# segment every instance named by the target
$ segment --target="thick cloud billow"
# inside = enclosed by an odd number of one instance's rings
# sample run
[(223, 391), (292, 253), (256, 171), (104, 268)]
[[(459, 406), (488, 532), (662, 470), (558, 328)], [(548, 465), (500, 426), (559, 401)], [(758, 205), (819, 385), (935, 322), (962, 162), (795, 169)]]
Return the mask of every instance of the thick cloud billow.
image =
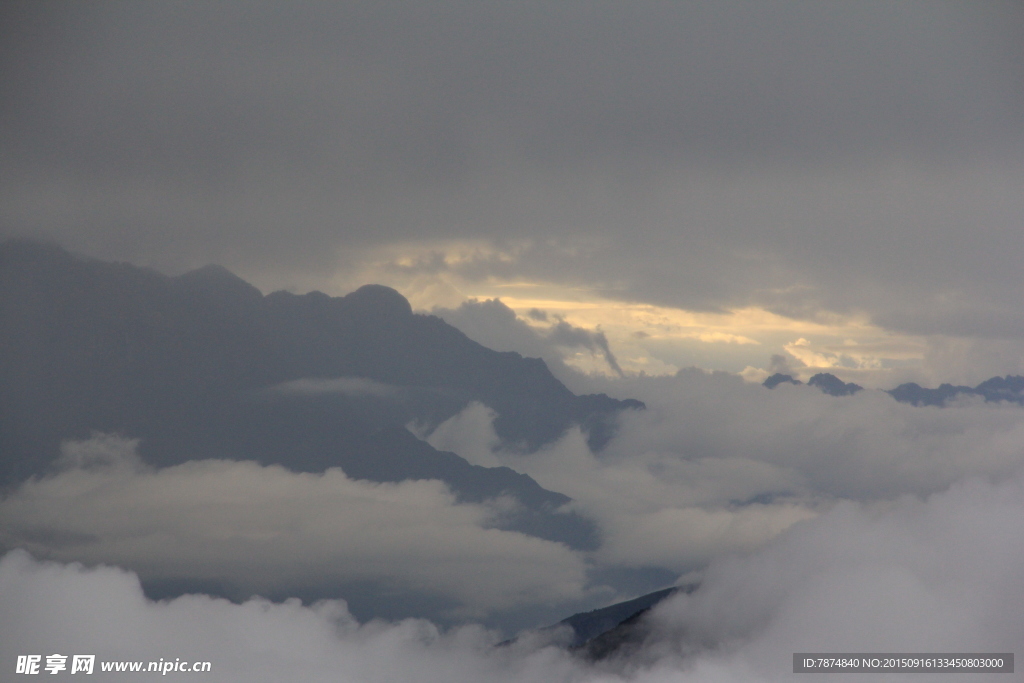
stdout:
[[(644, 398), (647, 410), (621, 413), (618, 433), (599, 454), (592, 452), (578, 428), (531, 454), (502, 443), (493, 430), (494, 411), (477, 402), (426, 435), (433, 447), (458, 453), (475, 465), (511, 467), (574, 499), (569, 508), (597, 523), (599, 546), (586, 552), (492, 527), (508, 502), (498, 498), (484, 505), (458, 505), (439, 481), (380, 484), (350, 480), (337, 468), (321, 474), (301, 474), (248, 462), (202, 460), (157, 470), (144, 468), (134, 454), (135, 443), (110, 435), (65, 444), (60, 468), (47, 477), (27, 481), (0, 502), (5, 546), (28, 548), (42, 558), (115, 564), (135, 570), (151, 585), (213, 586), (234, 596), (329, 595), (357, 599), (369, 581), (379, 590), (429, 596), (442, 602), (415, 612), (448, 622), (471, 619), (518, 628), (534, 622), (499, 617), (528, 605), (546, 609), (544, 620), (621, 599), (673, 582), (698, 579), (709, 564), (728, 556), (755, 552), (787, 531), (850, 501), (881, 509), (904, 496), (928, 497), (973, 478), (1004, 482), (1024, 465), (1024, 413), (1019, 406), (968, 402), (941, 409), (899, 404), (884, 392), (868, 390), (837, 398), (806, 386), (760, 387), (732, 375), (694, 370), (663, 378), (590, 379), (596, 390), (613, 388)], [(611, 580), (607, 571), (659, 571), (660, 585)], [(361, 614), (374, 613), (356, 600)]]
[[(94, 653), (109, 660), (181, 657), (214, 662), (213, 681), (273, 680), (286, 670), (305, 680), (408, 681), (789, 681), (793, 651), (1012, 651), (1024, 638), (1019, 612), (1024, 589), (1019, 568), (1024, 560), (1024, 412), (1017, 406), (968, 402), (941, 409), (909, 406), (872, 390), (837, 398), (803, 385), (766, 389), (730, 375), (688, 371), (672, 378), (590, 380), (622, 387), (647, 401), (648, 410), (624, 414), (619, 433), (600, 454), (593, 454), (578, 429), (531, 455), (506, 448), (492, 432), (492, 411), (478, 403), (433, 431), (429, 440), (481, 464), (509, 464), (574, 497), (575, 509), (599, 521), (602, 545), (588, 555), (519, 534), (488, 529), (489, 506), (457, 504), (437, 482), (374, 484), (349, 480), (338, 470), (303, 475), (245, 462), (197, 461), (153, 471), (139, 464), (133, 442), (110, 434), (68, 444), (52, 475), (24, 483), (0, 502), (5, 541), (29, 549), (10, 552), (0, 564), (0, 663), (24, 653)], [(474, 614), (500, 613), (513, 603), (570, 601), (599, 586), (587, 584), (586, 565), (599, 571), (658, 567), (700, 587), (661, 605), (641, 623), (636, 640), (608, 658), (594, 663), (528, 635), (513, 646), (494, 647), (505, 635), (472, 625)], [(145, 601), (135, 576), (107, 564), (130, 568), (143, 577), (228, 578), (252, 592), (324, 578), (342, 583), (372, 577), (449, 597), (448, 631), (423, 620), (357, 622), (340, 601), (306, 605), (252, 600), (239, 605), (199, 595), (157, 603)]]
[(751, 551), (799, 520), (812, 518), (844, 499), (874, 504), (904, 495), (928, 496), (975, 475), (999, 481), (1024, 467), (1024, 411), (1014, 404), (967, 403), (943, 409), (923, 409), (897, 402), (882, 391), (863, 391), (851, 396), (831, 397), (812, 387), (788, 385), (769, 390), (728, 374), (690, 370), (673, 377), (600, 380), (592, 377), (590, 389), (621, 391), (646, 401), (647, 410), (621, 415), (619, 433), (599, 455), (588, 450), (584, 436), (576, 430), (532, 455), (504, 448), (490, 428), (494, 415), (478, 403), (438, 428), (429, 438), (434, 447), (451, 450), (479, 464), (511, 466), (529, 474), (544, 486), (571, 495), (576, 509), (600, 521), (603, 543), (595, 553), (600, 562), (616, 565), (668, 567), (679, 574), (695, 570), (724, 553)]
[[(1014, 569), (1024, 558), (1024, 534), (1014, 522), (1024, 506), (1024, 480), (1018, 475), (996, 485), (975, 477), (924, 499), (905, 496), (884, 505), (842, 503), (814, 523), (801, 524), (760, 553), (744, 559), (719, 562), (706, 573), (701, 590), (692, 597), (681, 596), (660, 615), (668, 621), (686, 620), (692, 637), (718, 643), (740, 634), (765, 635), (766, 645), (783, 644), (797, 633), (812, 652), (848, 642), (871, 650), (889, 648), (899, 651), (963, 649), (1009, 651), (1020, 645), (1024, 627), (1017, 614), (1020, 596), (1024, 596), (1024, 577)], [(813, 632), (806, 630), (807, 622), (818, 626)]]
[[(304, 607), (296, 601), (276, 604), (257, 599), (238, 605), (202, 596), (184, 596), (161, 604), (144, 600), (136, 577), (119, 569), (35, 562), (25, 551), (11, 552), (0, 561), (0, 663), (9, 668), (17, 654), (95, 653), (99, 660), (183, 659), (212, 661), (213, 671), (205, 680), (268, 682), (287, 677), (310, 681), (566, 682), (601, 681), (790, 681), (793, 651), (1008, 652), (1018, 648), (1024, 637), (1019, 607), (1024, 585), (1019, 568), (1024, 560), (1024, 479), (1017, 475), (997, 484), (974, 478), (926, 498), (903, 497), (886, 505), (843, 503), (817, 519), (799, 523), (760, 551), (711, 563), (697, 592), (668, 600), (647, 617), (646, 648), (592, 666), (557, 648), (531, 646), (529, 638), (511, 647), (494, 647), (497, 635), (469, 625), (443, 633), (425, 621), (356, 623), (338, 601)], [(889, 681), (903, 678), (872, 675), (849, 680)], [(916, 676), (913, 680), (948, 680), (948, 676)]]

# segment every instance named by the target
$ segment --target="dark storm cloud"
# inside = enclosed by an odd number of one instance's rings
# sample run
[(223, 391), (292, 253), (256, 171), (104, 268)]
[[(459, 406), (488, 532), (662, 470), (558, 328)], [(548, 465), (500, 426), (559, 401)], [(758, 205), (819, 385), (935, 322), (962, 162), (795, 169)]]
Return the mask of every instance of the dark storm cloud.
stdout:
[(917, 332), (1001, 336), (1020, 332), (1004, 320), (1019, 312), (1020, 286), (1011, 274), (1024, 252), (1020, 235), (1024, 99), (1024, 24), (1017, 4), (857, 3), (481, 3), (159, 3), (8, 3), (3, 11), (3, 232), (51, 236), (71, 248), (173, 269), (217, 260), (253, 277), (306, 282), (363, 262), (366, 247), (414, 241), (474, 239), (525, 244), (505, 269), (516, 276), (597, 288), (611, 296), (701, 309), (757, 303), (794, 316), (866, 310), (891, 327)]

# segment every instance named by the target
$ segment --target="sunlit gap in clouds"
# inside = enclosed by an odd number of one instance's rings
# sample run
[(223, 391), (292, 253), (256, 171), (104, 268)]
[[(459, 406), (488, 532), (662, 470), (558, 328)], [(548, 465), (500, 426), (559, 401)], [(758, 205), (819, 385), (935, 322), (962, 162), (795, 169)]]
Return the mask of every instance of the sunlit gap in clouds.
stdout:
[(923, 357), (924, 345), (913, 337), (895, 337), (861, 317), (831, 316), (827, 323), (789, 318), (752, 306), (717, 312), (691, 311), (639, 302), (625, 302), (593, 297), (570, 300), (525, 298), (504, 295), (501, 300), (525, 320), (536, 326), (543, 325), (528, 314), (532, 310), (541, 310), (560, 316), (573, 325), (604, 330), (625, 371), (636, 373), (665, 374), (693, 365), (708, 369), (741, 372), (751, 380), (762, 381), (769, 371), (764, 365), (769, 356), (785, 351), (794, 374), (808, 377), (816, 372), (831, 371), (860, 378), (898, 363), (919, 361)]
[[(715, 311), (690, 310), (610, 295), (603, 285), (553, 281), (532, 272), (531, 260), (540, 249), (550, 251), (567, 260), (586, 257), (596, 247), (585, 239), (541, 244), (534, 240), (498, 242), (486, 238), (393, 243), (339, 254), (336, 269), (328, 276), (290, 283), (292, 292), (317, 288), (333, 295), (343, 295), (369, 282), (393, 286), (408, 299), (416, 311), (438, 313), (456, 309), (468, 302), (498, 300), (538, 335), (548, 334), (558, 322), (604, 336), (613, 363), (595, 347), (561, 346), (559, 361), (580, 372), (613, 377), (621, 374), (667, 375), (687, 366), (738, 373), (756, 383), (781, 370), (805, 381), (817, 372), (827, 372), (868, 387), (888, 388), (904, 380), (905, 372), (921, 368), (929, 347), (923, 337), (892, 332), (872, 322), (866, 314), (841, 314), (825, 310), (804, 311), (801, 317), (790, 317), (757, 305), (741, 304)], [(538, 354), (511, 339), (478, 338), (461, 322), (445, 318), (481, 343), (530, 355)], [(270, 276), (256, 279), (266, 292), (283, 284)]]

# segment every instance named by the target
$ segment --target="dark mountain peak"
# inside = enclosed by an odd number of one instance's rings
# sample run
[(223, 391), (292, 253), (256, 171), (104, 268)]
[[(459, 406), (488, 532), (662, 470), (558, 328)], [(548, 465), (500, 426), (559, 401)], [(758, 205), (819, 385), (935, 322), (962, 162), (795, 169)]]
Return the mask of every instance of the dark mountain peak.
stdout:
[(973, 388), (966, 386), (944, 383), (934, 389), (922, 387), (915, 383), (905, 383), (887, 392), (898, 401), (920, 406), (945, 406), (947, 400), (962, 394), (966, 396), (977, 395), (982, 396), (986, 402), (1006, 401), (1024, 405), (1024, 377), (1019, 376), (992, 377)]
[(975, 390), (987, 396), (1005, 396), (1007, 400), (1017, 400), (1024, 392), (1024, 377), (1020, 376), (1008, 376), (1004, 377), (994, 377), (987, 380), (978, 385)]
[(407, 299), (394, 289), (383, 285), (368, 284), (345, 296), (342, 300), (354, 312), (385, 316), (406, 317), (412, 315), (412, 309)]
[[(662, 589), (628, 600), (585, 612), (576, 613), (552, 625), (539, 628), (536, 632), (552, 634), (556, 637), (550, 642), (563, 646), (592, 660), (602, 659), (607, 653), (595, 654), (591, 648), (595, 643), (608, 644), (600, 639), (608, 633), (618, 633), (634, 624), (654, 606), (681, 591), (690, 594), (696, 587), (696, 583), (684, 586), (674, 586)], [(518, 640), (519, 636), (499, 643), (497, 647), (510, 646)]]
[(283, 307), (289, 307), (300, 306), (302, 302), (309, 303), (314, 303), (318, 302), (323, 303), (330, 301), (331, 297), (319, 291), (312, 291), (302, 295), (297, 294), (284, 290), (277, 290), (265, 296), (266, 302), (272, 306)]
[(840, 396), (851, 395), (864, 388), (854, 383), (845, 383), (837, 377), (829, 373), (818, 373), (810, 378), (808, 382), (808, 386), (815, 386), (825, 393), (834, 396)]
[(905, 383), (888, 392), (894, 398), (898, 401), (912, 404), (916, 406), (944, 406), (947, 400), (961, 393), (969, 395), (976, 393), (974, 389), (964, 386), (956, 386), (946, 383), (935, 389), (922, 387), (915, 383)]
[(223, 303), (248, 300), (253, 301), (261, 299), (263, 295), (258, 289), (224, 267), (217, 265), (207, 265), (174, 278), (175, 283), (180, 287), (193, 292), (200, 293)]
[(20, 238), (12, 238), (0, 243), (0, 263), (6, 264), (21, 261), (54, 260), (68, 260), (73, 258), (72, 254), (56, 244)]
[(915, 398), (921, 394), (921, 392), (926, 390), (918, 384), (913, 382), (907, 382), (899, 385), (895, 388), (887, 392), (897, 400), (901, 402), (916, 403)]
[(777, 373), (769, 377), (763, 382), (763, 386), (772, 389), (782, 383), (790, 383), (796, 385), (801, 385), (802, 382), (787, 374)]
[(562, 620), (558, 625), (567, 625), (572, 628), (573, 638), (569, 646), (571, 648), (580, 648), (590, 641), (610, 631), (644, 612), (681, 590), (690, 591), (677, 587), (669, 587), (629, 600), (583, 613), (578, 613)]
[[(851, 395), (863, 389), (860, 385), (844, 382), (830, 373), (817, 373), (808, 380), (808, 386), (813, 386), (825, 393), (834, 396), (840, 396)], [(804, 384), (789, 374), (777, 373), (769, 377), (763, 382), (763, 386), (772, 389), (783, 383), (790, 383), (796, 385)]]

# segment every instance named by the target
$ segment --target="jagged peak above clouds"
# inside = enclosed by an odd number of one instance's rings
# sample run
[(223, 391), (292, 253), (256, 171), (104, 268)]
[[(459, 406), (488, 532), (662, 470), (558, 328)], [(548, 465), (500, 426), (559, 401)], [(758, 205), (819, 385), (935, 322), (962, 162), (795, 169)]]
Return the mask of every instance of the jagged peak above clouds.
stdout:
[(916, 383), (904, 383), (887, 392), (898, 401), (920, 406), (946, 406), (947, 402), (960, 397), (965, 398), (975, 396), (981, 397), (986, 402), (998, 402), (1003, 401), (1024, 405), (1024, 377), (1008, 375), (1004, 377), (993, 377), (980, 383), (974, 387), (945, 383), (936, 388), (925, 388)]
[[(884, 391), (898, 401), (918, 406), (931, 406), (944, 407), (951, 401), (961, 398), (979, 397), (987, 403), (1006, 402), (1024, 405), (1024, 376), (1009, 375), (993, 377), (980, 383), (974, 387), (944, 383), (936, 388), (923, 387), (915, 382), (903, 383), (893, 389)], [(848, 396), (864, 389), (858, 384), (845, 382), (830, 373), (817, 373), (808, 380), (807, 385), (816, 387), (824, 393), (834, 396)], [(782, 373), (774, 373), (761, 384), (771, 390), (784, 383), (799, 385), (804, 383), (791, 375)]]
[(839, 396), (850, 395), (864, 389), (860, 385), (853, 383), (846, 383), (830, 373), (818, 373), (811, 377), (808, 382), (808, 386), (815, 386), (825, 393), (835, 396)]

